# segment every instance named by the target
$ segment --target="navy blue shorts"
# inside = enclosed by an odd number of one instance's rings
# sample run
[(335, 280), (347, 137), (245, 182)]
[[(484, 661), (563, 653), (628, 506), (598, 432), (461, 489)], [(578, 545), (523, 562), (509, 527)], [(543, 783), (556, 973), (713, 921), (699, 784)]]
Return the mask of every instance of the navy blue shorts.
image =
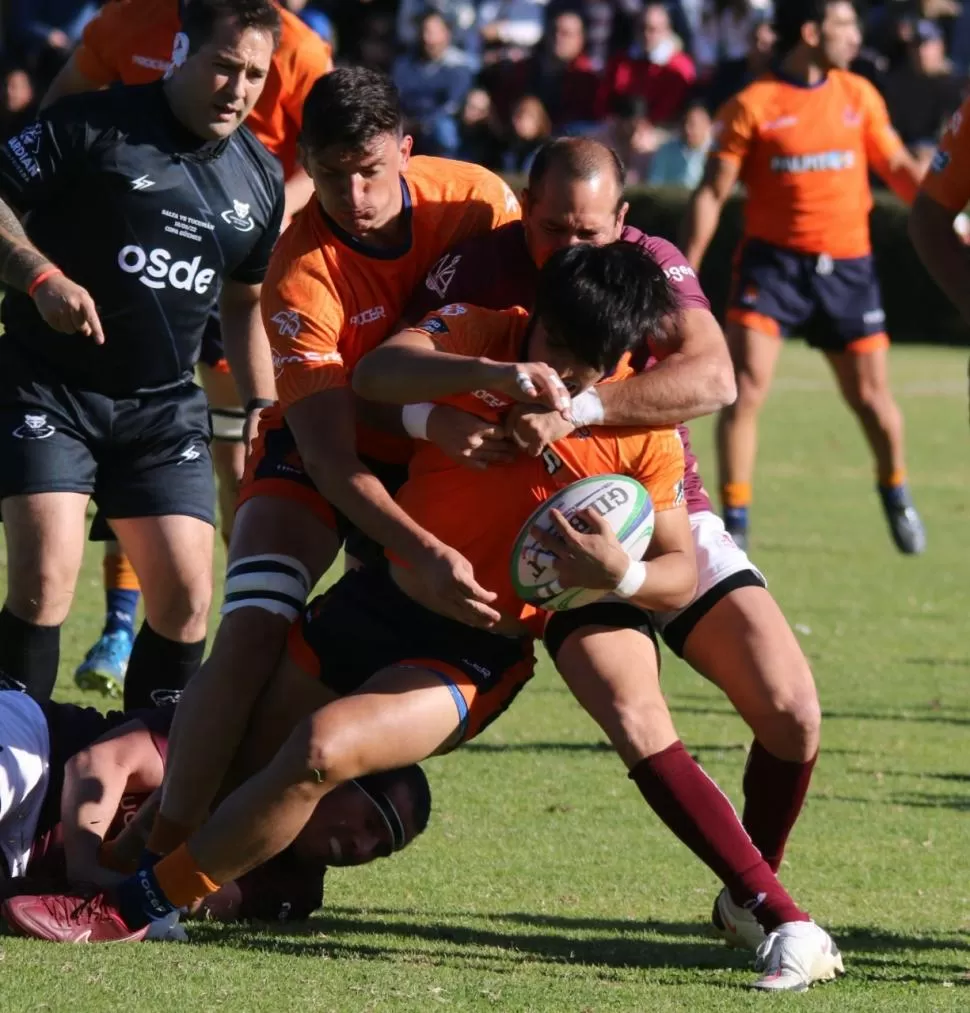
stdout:
[(756, 240), (747, 240), (736, 256), (734, 281), (728, 313), (729, 320), (751, 329), (781, 337), (802, 336), (813, 347), (829, 352), (865, 352), (888, 346), (880, 290), (872, 256), (836, 260), (827, 255), (807, 254), (789, 250)]

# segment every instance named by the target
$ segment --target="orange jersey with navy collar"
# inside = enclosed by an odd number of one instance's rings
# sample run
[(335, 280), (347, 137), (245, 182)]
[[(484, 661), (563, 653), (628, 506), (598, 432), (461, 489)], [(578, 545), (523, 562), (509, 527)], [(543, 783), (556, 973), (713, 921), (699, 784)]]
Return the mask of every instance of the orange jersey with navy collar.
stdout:
[[(171, 68), (175, 37), (180, 30), (180, 0), (110, 0), (87, 25), (74, 56), (79, 71), (98, 86), (106, 86), (117, 81), (127, 84), (145, 84), (159, 79)], [(287, 179), (296, 168), (296, 144), (302, 121), (303, 104), (314, 82), (333, 69), (332, 48), (295, 15), (280, 7), (281, 35), (263, 92), (246, 122), (250, 130), (281, 162)]]
[(921, 191), (942, 206), (956, 214), (964, 210), (970, 202), (970, 99), (967, 99), (951, 118), (942, 136), (939, 147), (921, 184)]
[[(402, 250), (371, 249), (352, 238), (326, 216), (317, 200), (311, 201), (306, 212), (295, 219), (276, 245), (261, 292), (262, 314), (273, 352), (278, 396), (282, 412), (298, 400), (322, 391), (349, 386), (354, 365), (394, 331), (409, 298), (432, 265), (454, 244), (520, 218), (518, 201), (501, 178), (480, 166), (434, 157), (413, 157), (401, 180), (405, 214), (409, 217), (409, 240)], [(407, 461), (411, 442), (358, 427), (358, 451), (385, 461)]]
[[(428, 443), (420, 442), (409, 465), (409, 477), (396, 496), (397, 503), (420, 525), (470, 560), (479, 583), (499, 596), (493, 604), (504, 616), (524, 621), (535, 635), (541, 635), (545, 614), (519, 599), (510, 580), (510, 559), (515, 540), (531, 513), (554, 493), (581, 478), (608, 473), (627, 474), (646, 487), (657, 512), (684, 506), (684, 448), (675, 428), (640, 429), (600, 426), (578, 430), (549, 447), (539, 458), (520, 455), (511, 463), (478, 471), (458, 465)], [(529, 317), (522, 309), (496, 311), (464, 306), (468, 312), (443, 317), (433, 313), (419, 328), (436, 321), (430, 330), (440, 351), (510, 362), (520, 361)], [(490, 421), (505, 413), (495, 399), (508, 401), (504, 395), (482, 391), (443, 399)]]
[(790, 250), (811, 254), (826, 253), (837, 259), (862, 257), (872, 252), (868, 221), (873, 199), (868, 177), (870, 168), (884, 176), (889, 172), (889, 162), (904, 146), (891, 126), (884, 100), (867, 80), (848, 71), (832, 70), (820, 84), (808, 88), (776, 74), (764, 75), (728, 102), (718, 113), (713, 156), (740, 164), (740, 177), (749, 192), (745, 207), (745, 235)]

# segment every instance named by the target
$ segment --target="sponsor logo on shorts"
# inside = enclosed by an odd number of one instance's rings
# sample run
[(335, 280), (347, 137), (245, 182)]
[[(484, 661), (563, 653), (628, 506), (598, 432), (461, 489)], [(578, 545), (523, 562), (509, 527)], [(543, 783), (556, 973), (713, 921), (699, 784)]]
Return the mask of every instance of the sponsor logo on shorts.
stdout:
[(868, 325), (881, 324), (885, 321), (885, 313), (882, 307), (865, 312), (863, 315), (863, 322)]
[(458, 265), (462, 258), (462, 254), (445, 254), (429, 271), (425, 280), (425, 287), (444, 299), (448, 289), (454, 277)]
[(222, 219), (240, 232), (249, 232), (255, 227), (255, 223), (250, 216), (251, 209), (249, 204), (234, 200), (232, 209), (228, 209), (221, 214)]
[(145, 190), (155, 185), (155, 181), (149, 178), (150, 177), (146, 174), (138, 178), (130, 181), (130, 186), (132, 190), (140, 191)]
[(37, 414), (25, 413), (24, 418), (24, 423), (12, 432), (16, 438), (38, 440), (46, 439), (53, 435), (56, 427), (48, 423), (46, 414)]
[(17, 160), (17, 171), (24, 180), (30, 180), (41, 175), (40, 166), (36, 158), (38, 154), (43, 136), (43, 126), (39, 123), (34, 123), (25, 128), (20, 134), (10, 139), (6, 144)]
[(202, 455), (202, 451), (198, 445), (191, 444), (180, 451), (180, 459), (177, 466), (180, 466), (185, 463), (190, 463), (199, 460)]
[(741, 304), (745, 306), (752, 307), (756, 306), (759, 298), (759, 291), (757, 286), (749, 285), (745, 287), (740, 299)]
[(480, 674), (485, 679), (491, 678), (493, 672), (488, 668), (467, 658), (462, 658), (462, 664), (464, 665)]
[(385, 308), (382, 304), (374, 307), (364, 310), (350, 318), (350, 324), (354, 326), (360, 326), (375, 322), (385, 318), (386, 314)]
[(125, 273), (139, 275), (138, 280), (144, 285), (154, 290), (162, 290), (170, 286), (176, 289), (203, 295), (207, 293), (216, 275), (215, 271), (207, 267), (200, 270), (201, 255), (189, 260), (173, 261), (170, 251), (159, 247), (147, 252), (140, 246), (128, 245), (120, 250), (117, 260), (119, 266)]
[(446, 323), (439, 316), (434, 316), (426, 319), (419, 324), (416, 329), (424, 331), (430, 335), (449, 333), (449, 329)]
[(930, 171), (934, 173), (939, 173), (946, 169), (952, 159), (950, 153), (939, 149), (935, 154), (931, 162)]
[(149, 695), (153, 703), (156, 707), (160, 707), (178, 703), (182, 691), (174, 689), (166, 689), (162, 688), (153, 690)]
[(277, 325), (278, 334), (282, 337), (293, 339), (298, 335), (301, 329), (302, 324), (300, 316), (298, 312), (292, 309), (286, 309), (278, 312), (271, 317), (271, 322)]

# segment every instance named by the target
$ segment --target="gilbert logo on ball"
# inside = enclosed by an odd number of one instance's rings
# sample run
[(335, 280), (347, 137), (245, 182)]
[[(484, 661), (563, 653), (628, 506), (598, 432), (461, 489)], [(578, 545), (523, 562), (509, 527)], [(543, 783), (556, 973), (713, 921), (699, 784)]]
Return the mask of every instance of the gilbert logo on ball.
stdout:
[(531, 533), (533, 526), (554, 533), (556, 529), (549, 513), (557, 508), (578, 531), (586, 532), (587, 526), (578, 514), (587, 509), (595, 510), (605, 519), (631, 559), (642, 559), (654, 530), (654, 509), (648, 491), (637, 481), (627, 476), (609, 474), (582, 479), (557, 492), (538, 507), (524, 524), (516, 541), (511, 561), (511, 579), (517, 594), (525, 601), (551, 611), (574, 609), (606, 597), (611, 592), (600, 589), (564, 588), (557, 578), (555, 553), (539, 544)]

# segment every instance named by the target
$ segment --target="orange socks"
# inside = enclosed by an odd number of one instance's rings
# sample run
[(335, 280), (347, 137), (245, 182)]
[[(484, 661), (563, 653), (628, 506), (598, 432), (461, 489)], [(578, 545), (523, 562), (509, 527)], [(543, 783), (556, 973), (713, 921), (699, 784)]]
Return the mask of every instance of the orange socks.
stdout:
[(750, 483), (734, 482), (723, 485), (721, 489), (722, 504), (725, 508), (732, 509), (749, 507), (752, 500), (752, 488)]
[(199, 867), (191, 855), (186, 845), (182, 844), (173, 852), (155, 865), (153, 871), (157, 882), (170, 904), (176, 908), (187, 907), (217, 891), (220, 886), (208, 877)]
[(139, 581), (127, 557), (122, 554), (109, 554), (103, 558), (103, 574), (104, 586), (106, 590), (140, 591)]

